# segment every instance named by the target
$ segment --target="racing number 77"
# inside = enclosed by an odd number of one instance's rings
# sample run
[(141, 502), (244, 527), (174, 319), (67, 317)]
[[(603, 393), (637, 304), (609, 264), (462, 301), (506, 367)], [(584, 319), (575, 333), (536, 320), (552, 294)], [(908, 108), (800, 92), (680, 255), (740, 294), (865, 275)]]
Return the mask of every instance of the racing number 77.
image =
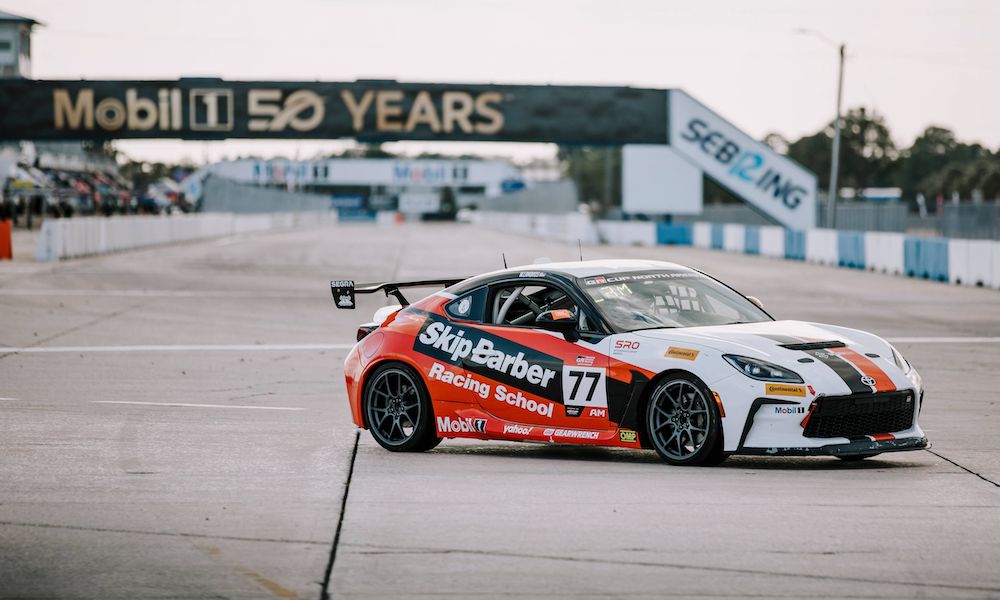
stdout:
[(580, 390), (581, 384), (585, 378), (591, 380), (589, 389), (586, 398), (582, 401), (587, 404), (593, 399), (594, 393), (601, 378), (600, 372), (590, 372), (570, 370), (567, 375), (575, 380), (572, 391), (569, 397), (570, 401), (576, 402), (578, 398), (577, 394)]

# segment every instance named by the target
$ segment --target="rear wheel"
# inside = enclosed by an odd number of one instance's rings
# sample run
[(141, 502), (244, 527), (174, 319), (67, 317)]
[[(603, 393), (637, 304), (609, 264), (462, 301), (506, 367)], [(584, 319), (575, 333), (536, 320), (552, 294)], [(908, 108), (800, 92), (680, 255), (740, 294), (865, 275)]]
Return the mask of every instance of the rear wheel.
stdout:
[(387, 450), (401, 452), (419, 452), (428, 450), (440, 443), (433, 426), (433, 413), (428, 393), (418, 375), (408, 366), (398, 363), (390, 363), (379, 367), (372, 373), (365, 389), (365, 409), (368, 427), (377, 443)]
[(647, 434), (654, 448), (663, 460), (673, 465), (694, 465), (709, 466), (722, 462), (726, 457), (722, 450), (721, 424), (717, 408), (708, 391), (700, 381), (686, 374), (680, 374), (665, 377), (654, 387), (647, 404), (646, 417)]

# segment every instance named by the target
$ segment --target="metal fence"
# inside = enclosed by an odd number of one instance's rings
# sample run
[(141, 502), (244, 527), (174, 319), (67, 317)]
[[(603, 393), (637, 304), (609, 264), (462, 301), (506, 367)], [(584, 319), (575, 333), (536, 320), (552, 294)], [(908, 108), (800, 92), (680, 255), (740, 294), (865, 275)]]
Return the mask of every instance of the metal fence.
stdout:
[(1000, 239), (1000, 205), (994, 204), (981, 204), (979, 205), (943, 205), (943, 211), (937, 216), (937, 232), (944, 237), (972, 239)]
[[(906, 231), (907, 219), (907, 206), (902, 204), (884, 204), (840, 203), (837, 207), (836, 229), (843, 230), (901, 232)], [(683, 223), (692, 222), (731, 223), (749, 225), (771, 225), (775, 223), (748, 206), (740, 204), (728, 205), (705, 205), (702, 214), (674, 218), (675, 222)], [(817, 207), (818, 218), (817, 227), (826, 227), (825, 221), (826, 211), (825, 203), (820, 202)]]

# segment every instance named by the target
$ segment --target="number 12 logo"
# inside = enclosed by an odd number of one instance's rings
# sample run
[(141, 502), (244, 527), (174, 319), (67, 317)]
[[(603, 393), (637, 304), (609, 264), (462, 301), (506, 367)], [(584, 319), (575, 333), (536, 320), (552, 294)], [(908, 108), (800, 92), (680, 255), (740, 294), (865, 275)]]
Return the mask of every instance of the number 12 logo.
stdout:
[(605, 376), (606, 372), (604, 368), (574, 367), (564, 369), (562, 375), (562, 387), (565, 406), (592, 407), (598, 407), (607, 408), (607, 401)]

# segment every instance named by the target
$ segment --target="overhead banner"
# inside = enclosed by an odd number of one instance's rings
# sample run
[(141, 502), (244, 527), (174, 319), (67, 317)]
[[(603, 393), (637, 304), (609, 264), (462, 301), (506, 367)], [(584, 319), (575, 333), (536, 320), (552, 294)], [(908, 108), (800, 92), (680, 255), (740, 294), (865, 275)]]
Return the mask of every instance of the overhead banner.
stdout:
[(162, 138), (201, 140), (233, 138), (355, 139), (368, 142), (399, 140), (549, 142), (569, 144), (662, 144), (666, 138), (666, 91), (620, 87), (439, 84), (400, 83), (392, 81), (324, 82), (226, 81), (219, 79), (183, 79), (176, 81), (80, 81), (0, 80), (0, 140), (64, 140)]
[(670, 89), (669, 96), (670, 144), (674, 150), (698, 167), (707, 175), (755, 208), (787, 227), (795, 229), (807, 229), (815, 226), (817, 183), (816, 176), (792, 160), (773, 151), (769, 146), (752, 138), (682, 91)]

